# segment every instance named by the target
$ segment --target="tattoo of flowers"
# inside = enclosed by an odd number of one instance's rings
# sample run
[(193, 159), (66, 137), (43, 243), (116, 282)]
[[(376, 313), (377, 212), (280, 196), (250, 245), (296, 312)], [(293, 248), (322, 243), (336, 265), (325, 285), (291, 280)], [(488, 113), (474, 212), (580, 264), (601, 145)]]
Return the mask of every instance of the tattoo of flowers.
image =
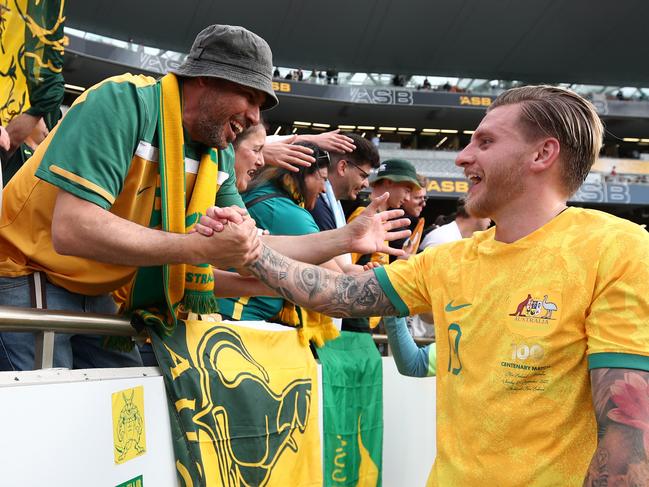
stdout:
[(615, 422), (627, 425), (640, 430), (642, 434), (644, 450), (645, 455), (649, 457), (649, 384), (640, 374), (632, 372), (625, 372), (623, 380), (616, 380), (610, 387), (611, 395), (611, 399), (617, 407), (608, 411), (608, 418)]

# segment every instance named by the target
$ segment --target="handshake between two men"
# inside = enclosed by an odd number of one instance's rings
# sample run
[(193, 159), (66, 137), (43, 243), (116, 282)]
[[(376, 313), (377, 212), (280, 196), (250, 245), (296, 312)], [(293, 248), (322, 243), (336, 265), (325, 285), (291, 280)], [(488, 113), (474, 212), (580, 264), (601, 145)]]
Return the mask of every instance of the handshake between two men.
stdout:
[[(338, 278), (358, 279), (360, 286), (372, 273), (364, 273), (359, 265), (355, 275), (338, 274), (316, 266), (348, 252), (363, 254), (379, 252), (398, 256), (403, 254), (402, 250), (389, 247), (388, 241), (406, 238), (411, 232), (405, 228), (408, 224), (401, 209), (377, 211), (390, 195), (386, 193), (380, 197), (374, 199), (364, 211), (348, 225), (339, 229), (301, 236), (275, 236), (266, 234), (257, 228), (254, 221), (244, 209), (233, 207), (224, 208), (210, 207), (195, 228), (199, 242), (198, 248), (204, 248), (207, 262), (220, 269), (234, 269), (244, 276), (252, 274), (266, 285), (248, 280), (245, 290), (234, 283), (218, 286), (214, 292), (222, 296), (278, 294), (297, 304), (329, 314), (327, 310), (315, 308), (324, 298), (315, 294), (328, 290), (321, 279), (334, 280)], [(289, 283), (290, 278), (286, 272), (289, 264), (305, 267), (299, 272), (311, 275), (316, 282), (310, 284), (312, 288), (306, 293), (290, 289), (295, 285), (303, 289), (304, 282)], [(336, 314), (352, 315), (353, 309), (343, 310), (343, 305), (349, 297), (342, 296), (338, 303)], [(228, 274), (215, 269), (217, 283)], [(345, 293), (354, 282), (350, 281), (344, 286), (339, 286), (338, 291)]]

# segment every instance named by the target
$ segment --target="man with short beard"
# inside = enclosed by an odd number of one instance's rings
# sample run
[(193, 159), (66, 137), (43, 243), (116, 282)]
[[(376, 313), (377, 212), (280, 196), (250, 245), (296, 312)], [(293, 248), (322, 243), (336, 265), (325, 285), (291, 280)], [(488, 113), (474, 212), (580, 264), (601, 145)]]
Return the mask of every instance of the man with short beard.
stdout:
[[(227, 296), (270, 293), (259, 281), (218, 270), (245, 265), (260, 249), (258, 230), (243, 208), (243, 204), (236, 190), (231, 143), (248, 127), (259, 123), (260, 112), (279, 103), (272, 88), (272, 53), (265, 40), (241, 27), (214, 24), (199, 33), (185, 62), (160, 80), (128, 74), (111, 78), (85, 91), (4, 190), (0, 220), (0, 302), (2, 306), (46, 308), (80, 312), (115, 313), (114, 295), (124, 311), (153, 313), (161, 323), (175, 322), (179, 312), (200, 305), (202, 314), (215, 312), (216, 304), (212, 294)], [(141, 366), (139, 351), (113, 339), (111, 347), (101, 336), (56, 334), (53, 367), (75, 368)], [(305, 241), (286, 243), (282, 236), (272, 242), (302, 260), (322, 262), (351, 249), (347, 242), (358, 242), (358, 230), (368, 236), (369, 225)], [(0, 333), (0, 370), (28, 370), (34, 368), (34, 336), (28, 333)], [(193, 224), (208, 211), (217, 220), (216, 231), (205, 236), (193, 231)], [(383, 246), (384, 235), (367, 240), (372, 250)]]
[(498, 96), (456, 161), (471, 183), (466, 204), (467, 213), (494, 221), (495, 226), (470, 238), (432, 248), (406, 259), (353, 276), (343, 276), (287, 258), (266, 247), (248, 268), (264, 282), (298, 304), (332, 316), (406, 315), (432, 311), (435, 317), (437, 360), (419, 351), (406, 331), (391, 337), (391, 346), (400, 353), (400, 372), (422, 377), (437, 367), (437, 455), (427, 486), (540, 486), (649, 485), (649, 249), (649, 234), (638, 225), (599, 211), (567, 207), (568, 198), (580, 187), (597, 157), (603, 142), (603, 126), (592, 104), (575, 93), (556, 86), (531, 86), (507, 90)]
[[(272, 88), (272, 54), (265, 40), (242, 28), (214, 25), (200, 32), (185, 63), (160, 80), (128, 74), (110, 78), (84, 92), (4, 191), (0, 238), (0, 305), (114, 313), (116, 309), (110, 293), (129, 283), (141, 268), (161, 268), (164, 264), (209, 262), (225, 268), (249, 258), (251, 236), (257, 232), (252, 221), (230, 226), (209, 238), (196, 234), (171, 233), (162, 228), (160, 182), (160, 174), (162, 146), (172, 142), (163, 128), (163, 121), (179, 142), (185, 169), (179, 171), (176, 181), (190, 202), (206, 153), (218, 164), (217, 178), (222, 190), (217, 201), (221, 206), (242, 205), (235, 187), (231, 142), (247, 127), (258, 123), (261, 109), (271, 108), (278, 103)], [(54, 367), (136, 366), (142, 364), (136, 347), (128, 352), (104, 347), (102, 336), (57, 334), (54, 351)], [(34, 336), (26, 333), (0, 333), (0, 370), (30, 370), (34, 363)], [(150, 302), (164, 302), (159, 280), (154, 287)], [(163, 102), (177, 98), (164, 105), (175, 113), (162, 113)], [(37, 296), (30, 298), (30, 289), (37, 289)]]

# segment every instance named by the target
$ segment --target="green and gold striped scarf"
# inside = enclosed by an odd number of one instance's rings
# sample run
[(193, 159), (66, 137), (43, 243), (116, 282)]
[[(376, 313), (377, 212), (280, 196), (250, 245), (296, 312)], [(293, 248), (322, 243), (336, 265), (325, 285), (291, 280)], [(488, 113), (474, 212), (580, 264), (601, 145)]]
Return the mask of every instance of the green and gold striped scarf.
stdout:
[[(158, 129), (159, 139), (160, 204), (161, 230), (172, 233), (189, 233), (209, 206), (214, 204), (217, 189), (218, 161), (217, 151), (211, 147), (202, 155), (198, 173), (189, 204), (185, 204), (185, 178), (184, 157), (184, 142), (180, 93), (178, 81), (175, 75), (169, 74), (162, 78), (160, 85), (160, 112)], [(207, 315), (217, 313), (218, 309), (213, 291), (214, 279), (211, 265), (168, 264), (162, 266), (162, 276), (166, 306), (162, 308), (134, 309), (134, 313), (146, 324), (155, 326), (161, 333), (169, 335), (174, 331), (179, 315)], [(143, 268), (138, 271), (127, 293), (126, 311), (138, 304), (138, 293), (146, 293), (158, 283), (151, 282), (151, 278), (160, 274), (153, 268)]]

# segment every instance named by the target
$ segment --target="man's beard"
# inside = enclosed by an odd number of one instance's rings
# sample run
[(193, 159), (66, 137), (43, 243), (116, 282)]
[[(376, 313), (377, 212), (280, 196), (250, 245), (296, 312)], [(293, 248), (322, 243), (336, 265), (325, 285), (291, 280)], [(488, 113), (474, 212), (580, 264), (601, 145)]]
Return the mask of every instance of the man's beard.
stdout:
[(221, 149), (226, 149), (229, 144), (225, 136), (225, 131), (227, 123), (227, 119), (224, 113), (219, 112), (214, 116), (210, 117), (206, 114), (210, 113), (214, 102), (205, 98), (201, 98), (199, 105), (201, 114), (198, 123), (198, 129), (200, 138), (198, 141), (210, 147), (215, 147)]
[(493, 218), (495, 213), (501, 208), (525, 190), (522, 174), (522, 166), (518, 163), (510, 167), (502, 166), (497, 172), (493, 172), (489, 177), (489, 188), (485, 187), (481, 190), (483, 194), (472, 197), (471, 192), (467, 197), (465, 207), (468, 214), (477, 218)]

